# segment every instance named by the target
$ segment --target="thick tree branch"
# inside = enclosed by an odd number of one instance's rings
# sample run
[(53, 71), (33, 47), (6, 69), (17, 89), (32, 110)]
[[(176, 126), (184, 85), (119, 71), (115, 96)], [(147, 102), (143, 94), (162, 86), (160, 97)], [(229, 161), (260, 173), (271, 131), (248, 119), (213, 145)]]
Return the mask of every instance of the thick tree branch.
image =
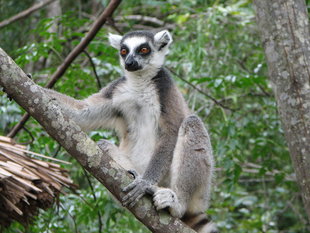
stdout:
[[(119, 200), (125, 194), (120, 190), (131, 182), (131, 180), (126, 171), (119, 166), (115, 161), (111, 159), (111, 152), (108, 150), (102, 150), (70, 119), (62, 113), (57, 101), (46, 94), (43, 88), (35, 84), (15, 63), (1, 48), (0, 51), (0, 84), (11, 97), (35, 118), (55, 140), (59, 142), (66, 150), (73, 157), (89, 172), (99, 181)], [(181, 222), (179, 219), (173, 218), (167, 212), (163, 211), (157, 212), (148, 197), (145, 197), (139, 201), (137, 205), (129, 210), (144, 224), (153, 232), (167, 233), (170, 232), (195, 232)]]
[[(60, 77), (64, 74), (71, 64), (79, 54), (83, 52), (83, 51), (88, 45), (96, 35), (102, 26), (112, 15), (121, 2), (121, 0), (111, 0), (109, 4), (105, 9), (98, 19), (93, 25), (92, 27), (85, 37), (81, 41), (68, 55), (65, 59), (63, 63), (60, 65), (52, 76), (50, 81), (47, 83), (45, 87), (49, 88), (53, 87)], [(14, 137), (28, 120), (30, 116), (28, 113), (25, 113), (19, 123), (11, 130), (7, 136), (10, 137)]]
[(47, 0), (45, 1), (40, 1), (40, 2), (35, 4), (31, 7), (13, 16), (8, 19), (4, 20), (5, 21), (0, 22), (0, 28), (4, 27), (16, 21), (26, 17), (36, 11), (51, 3), (56, 0)]
[(310, 41), (309, 22), (307, 8), (305, 0), (255, 0), (256, 14), (258, 26), (260, 30), (267, 60), (270, 79), (272, 83), (285, 134), (294, 168), (305, 206), (306, 211), (310, 221), (310, 118)]

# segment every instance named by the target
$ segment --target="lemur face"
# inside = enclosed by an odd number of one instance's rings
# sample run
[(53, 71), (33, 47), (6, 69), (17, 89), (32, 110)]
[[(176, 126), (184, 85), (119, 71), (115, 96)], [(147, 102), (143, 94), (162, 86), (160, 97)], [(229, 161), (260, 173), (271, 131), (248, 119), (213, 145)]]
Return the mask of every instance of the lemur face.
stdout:
[(120, 50), (121, 62), (123, 63), (124, 67), (127, 71), (133, 72), (134, 71), (141, 70), (147, 66), (153, 58), (154, 52), (156, 52), (156, 48), (154, 47), (153, 36), (152, 34), (143, 32), (145, 33), (130, 33), (125, 35), (122, 39), (120, 45)]
[(119, 50), (121, 64), (125, 70), (130, 71), (128, 72), (146, 71), (153, 68), (158, 69), (163, 65), (165, 56), (168, 52), (168, 48), (172, 40), (170, 33), (165, 30), (154, 34), (148, 31), (136, 31), (125, 34), (123, 37), (121, 36), (110, 34), (109, 39), (111, 45)]

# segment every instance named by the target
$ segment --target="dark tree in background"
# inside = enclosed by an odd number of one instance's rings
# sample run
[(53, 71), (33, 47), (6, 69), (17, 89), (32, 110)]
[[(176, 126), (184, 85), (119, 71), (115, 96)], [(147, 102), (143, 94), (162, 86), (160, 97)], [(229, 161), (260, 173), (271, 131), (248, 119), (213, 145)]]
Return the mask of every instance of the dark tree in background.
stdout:
[(288, 144), (290, 153), (298, 183), (301, 189), (302, 196), (309, 219), (310, 219), (310, 65), (310, 45), (309, 18), (305, 0), (256, 0), (254, 2), (256, 9), (257, 22), (260, 30), (268, 65), (269, 73), (285, 133), (286, 140)]

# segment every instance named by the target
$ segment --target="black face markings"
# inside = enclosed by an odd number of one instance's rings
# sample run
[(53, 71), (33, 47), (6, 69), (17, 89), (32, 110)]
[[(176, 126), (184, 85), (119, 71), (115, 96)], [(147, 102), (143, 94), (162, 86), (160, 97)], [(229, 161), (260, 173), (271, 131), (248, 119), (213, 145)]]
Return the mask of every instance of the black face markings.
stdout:
[[(122, 44), (120, 50), (120, 54), (124, 59), (129, 53), (129, 48), (124, 44)], [(124, 54), (123, 51), (126, 51)]]
[(136, 71), (141, 69), (142, 68), (141, 66), (135, 58), (135, 56), (134, 55), (130, 55), (126, 58), (125, 63), (125, 69), (129, 71)]
[[(135, 52), (140, 55), (142, 56), (146, 56), (150, 54), (152, 51), (150, 46), (148, 42), (144, 43), (140, 45), (137, 47)], [(149, 52), (146, 52), (146, 53), (142, 51), (142, 49), (145, 49)]]
[[(138, 46), (137, 46), (134, 52), (134, 55), (139, 55), (143, 57), (150, 55), (152, 52), (151, 46), (150, 46), (148, 42), (146, 42), (142, 44)], [(130, 52), (129, 48), (124, 44), (122, 44), (120, 50), (120, 55), (125, 59)], [(144, 49), (146, 51), (141, 51)]]

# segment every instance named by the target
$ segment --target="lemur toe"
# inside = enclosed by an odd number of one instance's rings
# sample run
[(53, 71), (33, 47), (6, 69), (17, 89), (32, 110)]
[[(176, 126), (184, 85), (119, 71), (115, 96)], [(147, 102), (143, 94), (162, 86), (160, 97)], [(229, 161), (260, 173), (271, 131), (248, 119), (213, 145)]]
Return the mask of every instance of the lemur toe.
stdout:
[(168, 189), (161, 188), (156, 192), (155, 193), (153, 197), (154, 205), (155, 205), (157, 210), (162, 209), (168, 207), (172, 207), (175, 203), (176, 199), (176, 195), (172, 190)]

